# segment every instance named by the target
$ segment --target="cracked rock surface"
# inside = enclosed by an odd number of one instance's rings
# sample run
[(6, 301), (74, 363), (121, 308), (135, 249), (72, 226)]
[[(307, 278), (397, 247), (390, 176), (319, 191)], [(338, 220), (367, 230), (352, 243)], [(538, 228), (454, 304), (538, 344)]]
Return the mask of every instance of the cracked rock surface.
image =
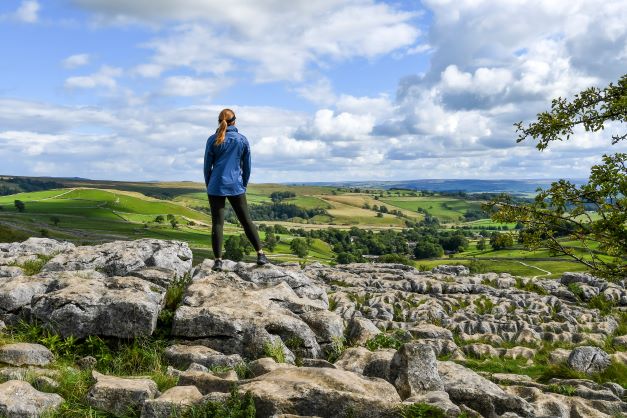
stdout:
[[(627, 414), (626, 388), (607, 378), (627, 363), (627, 342), (624, 320), (596, 309), (588, 302), (603, 299), (621, 311), (627, 309), (626, 280), (612, 283), (585, 273), (565, 273), (560, 279), (535, 279), (495, 273), (471, 274), (464, 266), (441, 266), (427, 273), (398, 264), (351, 264), (332, 267), (313, 262), (302, 269), (296, 264), (258, 266), (225, 260), (223, 272), (213, 272), (211, 259), (192, 267), (192, 253), (186, 243), (150, 239), (111, 242), (95, 246), (80, 246), (53, 240), (32, 238), (22, 243), (0, 244), (0, 318), (9, 328), (22, 321), (40, 324), (63, 337), (85, 338), (94, 335), (116, 339), (156, 336), (167, 339), (162, 356), (179, 385), (160, 394), (154, 381), (148, 377), (108, 376), (95, 372), (87, 403), (118, 417), (130, 410), (145, 417), (166, 416), (179, 408), (189, 408), (207, 401), (225, 401), (235, 384), (238, 392), (251, 392), (258, 416), (381, 417), (398, 417), (399, 408), (419, 402), (441, 408), (446, 416), (511, 417), (612, 417)], [(0, 385), (0, 415), (22, 410), (17, 416), (38, 416), (61, 405), (61, 397), (39, 391), (21, 380), (32, 377), (34, 384), (53, 388), (59, 372), (50, 366), (56, 360), (45, 346), (21, 343), (0, 345), (0, 376), (10, 381)], [(542, 367), (552, 367), (569, 372), (538, 379)], [(27, 276), (24, 266), (35, 260), (42, 270)], [(166, 306), (166, 295), (179, 292), (181, 299)]]

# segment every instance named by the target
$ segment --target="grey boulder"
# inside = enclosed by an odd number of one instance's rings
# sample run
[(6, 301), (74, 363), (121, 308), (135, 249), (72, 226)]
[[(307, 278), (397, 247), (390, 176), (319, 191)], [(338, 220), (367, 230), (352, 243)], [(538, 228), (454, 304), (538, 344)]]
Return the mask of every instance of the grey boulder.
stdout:
[(508, 394), (497, 385), (463, 366), (450, 361), (438, 362), (438, 372), (444, 386), (444, 390), (448, 393), (451, 400), (458, 406), (463, 404), (489, 418), (495, 418), (508, 412), (513, 412), (523, 417), (534, 417), (532, 406), (523, 399), (517, 396)]
[(207, 272), (205, 276), (195, 275), (193, 281), (187, 289), (181, 305), (176, 311), (173, 322), (173, 335), (201, 340), (203, 344), (226, 354), (238, 354), (250, 358), (257, 358), (268, 350), (268, 346), (280, 346), (288, 358), (294, 358), (283, 342), (292, 341), (303, 357), (315, 358), (323, 354), (318, 341), (326, 339), (335, 327), (313, 325), (313, 330), (302, 317), (311, 318), (311, 312), (326, 310), (324, 300), (301, 297), (285, 282), (267, 284), (250, 282), (231, 272), (221, 273)]
[(150, 334), (154, 331), (165, 294), (165, 289), (144, 280), (133, 277), (107, 277), (94, 271), (78, 271), (76, 272), (63, 272), (52, 290), (42, 295), (33, 297), (31, 309), (32, 317), (51, 328), (63, 337), (72, 336), (79, 338), (96, 335), (130, 338)]
[(239, 387), (240, 393), (251, 392), (254, 400), (258, 416), (270, 416), (288, 413), (299, 415), (327, 417), (354, 416), (369, 418), (397, 417), (400, 398), (391, 384), (381, 379), (369, 378), (350, 372), (338, 369), (324, 368), (297, 367), (279, 363), (274, 369), (257, 377), (241, 383)]
[(567, 363), (572, 369), (589, 374), (604, 371), (611, 363), (609, 355), (598, 347), (588, 346), (581, 346), (573, 349), (568, 358)]
[(133, 414), (137, 414), (142, 408), (145, 401), (157, 397), (159, 394), (156, 383), (152, 380), (147, 378), (124, 378), (104, 375), (92, 370), (92, 375), (96, 382), (91, 388), (87, 396), (87, 403), (94, 407), (105, 411), (119, 417), (123, 417)]
[(38, 418), (57, 409), (63, 401), (63, 398), (57, 394), (46, 393), (38, 391), (32, 387), (29, 383), (21, 380), (10, 380), (0, 385), (0, 416), (11, 418)]
[(165, 358), (169, 363), (182, 368), (186, 368), (193, 363), (197, 363), (209, 368), (216, 367), (233, 367), (244, 362), (239, 354), (226, 355), (210, 348), (200, 345), (189, 345), (175, 344), (165, 349)]
[(176, 386), (167, 390), (157, 398), (144, 401), (143, 407), (141, 413), (141, 418), (169, 418), (179, 416), (187, 411), (192, 406), (199, 403), (203, 400), (203, 396), (195, 386)]
[(171, 272), (174, 277), (182, 277), (192, 269), (192, 253), (187, 243), (178, 241), (149, 239), (145, 238), (133, 241), (114, 241), (95, 246), (81, 246), (67, 250), (51, 259), (44, 267), (43, 271), (56, 271), (87, 270), (92, 269), (100, 271), (110, 276), (124, 276), (148, 268), (155, 268), (164, 269)]
[(433, 350), (429, 345), (418, 343), (405, 343), (394, 355), (390, 364), (390, 380), (395, 386), (402, 399), (405, 399), (413, 395), (431, 391), (441, 391), (445, 389), (438, 373), (437, 359)]
[(48, 348), (40, 344), (26, 343), (14, 343), (1, 346), (0, 349), (0, 362), (16, 366), (28, 365), (37, 366), (46, 366), (52, 361), (54, 356)]

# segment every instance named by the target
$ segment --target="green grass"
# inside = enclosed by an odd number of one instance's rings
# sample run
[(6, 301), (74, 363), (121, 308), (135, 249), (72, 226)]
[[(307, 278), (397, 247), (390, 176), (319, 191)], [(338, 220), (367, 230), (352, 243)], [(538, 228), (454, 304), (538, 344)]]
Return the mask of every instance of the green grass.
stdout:
[(283, 344), (278, 340), (272, 342), (267, 342), (264, 346), (264, 356), (272, 358), (278, 363), (285, 363), (286, 361), (285, 353), (283, 349)]
[(490, 219), (480, 219), (478, 220), (461, 223), (463, 224), (460, 225), (469, 227), (472, 229), (480, 229), (488, 227), (500, 227), (507, 226), (509, 230), (513, 230), (517, 223), (503, 223), (495, 222)]
[(43, 255), (37, 255), (37, 259), (28, 260), (20, 264), (11, 264), (20, 267), (25, 275), (30, 276), (40, 273), (43, 267), (48, 261), (54, 257), (54, 255), (45, 256)]
[(397, 330), (391, 333), (381, 333), (372, 338), (365, 343), (365, 347), (371, 351), (375, 351), (382, 348), (388, 348), (399, 349), (404, 343), (408, 341), (408, 336), (401, 330)]
[[(530, 266), (526, 266), (515, 260), (505, 260), (482, 258), (477, 258), (483, 263), (482, 268), (486, 271), (498, 273), (508, 273), (514, 276), (522, 276), (526, 277), (535, 276), (541, 276), (544, 278), (555, 278), (559, 277), (565, 272), (587, 271), (584, 265), (563, 259), (555, 259), (551, 261), (538, 261), (524, 260), (524, 263)], [(450, 265), (463, 265), (470, 266), (473, 261), (454, 258), (439, 258), (441, 259), (416, 260), (415, 263), (416, 268), (431, 269), (436, 266), (445, 264)], [(534, 268), (534, 266), (553, 273), (548, 275), (542, 271)]]
[[(48, 191), (48, 197), (59, 196), (45, 200), (39, 200), (43, 192), (25, 193), (20, 195), (26, 206), (26, 213), (34, 213), (78, 215), (90, 217), (114, 219), (118, 218), (123, 219), (126, 214), (158, 215), (173, 214), (205, 222), (210, 221), (210, 217), (204, 213), (193, 210), (185, 206), (166, 201), (156, 200), (140, 194), (130, 195), (125, 192), (118, 192), (110, 190), (90, 189), (77, 189), (75, 190), (62, 190)], [(4, 196), (4, 200), (11, 202), (19, 197)], [(5, 208), (15, 212), (15, 208), (9, 207)]]
[[(0, 211), (0, 240), (15, 241), (30, 236), (40, 236), (43, 229), (47, 230), (50, 237), (67, 240), (80, 244), (92, 244), (121, 239), (155, 238), (187, 241), (196, 255), (210, 256), (210, 217), (205, 213), (194, 210), (189, 207), (207, 207), (207, 200), (203, 185), (192, 183), (143, 184), (137, 183), (67, 181), (68, 185), (79, 186), (104, 187), (99, 189), (94, 188), (60, 189), (0, 197), (6, 203), (4, 211)], [(353, 225), (375, 229), (399, 228), (404, 226), (405, 219), (388, 214), (381, 218), (374, 216), (375, 212), (361, 208), (364, 203), (384, 204), (391, 209), (397, 207), (385, 202), (389, 200), (409, 208), (402, 211), (411, 215), (415, 221), (423, 216), (410, 209), (427, 205), (457, 214), (480, 203), (441, 196), (423, 197), (405, 197), (391, 196), (376, 200), (371, 195), (363, 193), (348, 193), (330, 194), (334, 188), (264, 184), (249, 187), (249, 202), (269, 202), (270, 192), (287, 190), (294, 191), (297, 197), (285, 200), (303, 207), (327, 207), (332, 216), (320, 215), (302, 223), (264, 221), (268, 224), (279, 223), (288, 227), (323, 228), (331, 226), (347, 228)], [(505, 272), (520, 276), (557, 277), (566, 271), (581, 271), (585, 268), (566, 259), (551, 257), (546, 250), (529, 252), (519, 247), (497, 251), (478, 251), (473, 241), (468, 250), (455, 255), (454, 259), (420, 260), (413, 264), (429, 268), (441, 264), (469, 264), (471, 257), (480, 259), (482, 269), (499, 273)], [(319, 240), (314, 240), (306, 259), (330, 263), (336, 258), (330, 246)], [(270, 256), (273, 261), (300, 261), (289, 251), (289, 242), (293, 237), (286, 234)], [(174, 214), (180, 225), (174, 230), (169, 223), (159, 224), (153, 221), (156, 215)], [(173, 201), (157, 200), (137, 192), (142, 191), (158, 195), (158, 188), (163, 188), (164, 193), (175, 196)], [(17, 197), (26, 202), (26, 212), (21, 214), (16, 212), (12, 202)], [(227, 223), (225, 227), (225, 236), (240, 235), (242, 229)], [(57, 226), (51, 220), (52, 214), (60, 220)], [(551, 271), (550, 276), (537, 268)], [(186, 218), (197, 224), (189, 226)], [(527, 267), (515, 260), (525, 261)], [(485, 224), (488, 220), (473, 222)]]
[(447, 417), (443, 410), (432, 405), (424, 403), (414, 403), (410, 405), (403, 405), (400, 409), (400, 417), (405, 418), (443, 418)]
[(481, 202), (469, 201), (448, 197), (440, 197), (436, 196), (424, 197), (385, 197), (381, 199), (382, 203), (400, 208), (410, 210), (415, 212), (419, 208), (426, 210), (431, 215), (436, 217), (442, 222), (458, 222), (467, 210), (479, 210), (481, 207)]
[(0, 205), (6, 206), (7, 205), (13, 206), (15, 200), (30, 201), (49, 198), (60, 194), (68, 190), (64, 189), (54, 189), (50, 190), (41, 191), (33, 192), (26, 192), (4, 196), (0, 196)]
[(238, 393), (236, 388), (231, 393), (230, 397), (224, 403), (220, 402), (207, 402), (201, 405), (191, 407), (190, 409), (183, 413), (181, 418), (253, 418), (257, 415), (252, 394), (248, 393), (242, 394)]

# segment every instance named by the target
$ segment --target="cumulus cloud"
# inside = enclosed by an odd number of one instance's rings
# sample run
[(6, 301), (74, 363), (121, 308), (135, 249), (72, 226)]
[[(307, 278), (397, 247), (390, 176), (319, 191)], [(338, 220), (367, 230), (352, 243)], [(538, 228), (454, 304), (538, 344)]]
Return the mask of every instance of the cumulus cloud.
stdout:
[(288, 8), (283, 2), (269, 1), (253, 2), (242, 0), (232, 2), (225, 8), (223, 2), (214, 1), (186, 0), (180, 2), (139, 0), (134, 2), (94, 0), (73, 0), (76, 4), (97, 14), (102, 21), (121, 22), (145, 22), (155, 24), (166, 22), (181, 22), (144, 45), (155, 52), (151, 61), (140, 65), (135, 69), (138, 74), (152, 76), (173, 68), (186, 67), (200, 73), (222, 74), (241, 67), (235, 62), (243, 62), (259, 83), (281, 80), (303, 81), (308, 66), (320, 64), (327, 60), (344, 60), (356, 57), (371, 58), (412, 46), (421, 32), (410, 22), (418, 14), (399, 10), (393, 6), (368, 0), (336, 0), (310, 1), (300, 0), (290, 3)]
[[(556, 144), (540, 154), (530, 141), (516, 144), (513, 122), (533, 119), (537, 113), (548, 108), (553, 97), (567, 97), (591, 85), (602, 86), (619, 77), (627, 66), (627, 10), (620, 0), (597, 3), (584, 0), (552, 1), (425, 0), (430, 28), (422, 34), (414, 22), (421, 12), (405, 12), (396, 5), (370, 0), (295, 0), (286, 8), (284, 2), (235, 0), (227, 8), (214, 0), (133, 0), (73, 0), (74, 4), (97, 15), (99, 23), (150, 24), (153, 36), (138, 47), (148, 50), (148, 58), (134, 62), (131, 68), (104, 66), (94, 73), (66, 78), (65, 86), (74, 89), (103, 89), (106, 94), (129, 98), (120, 105), (99, 107), (63, 106), (0, 98), (0, 160), (8, 163), (8, 172), (124, 179), (201, 179), (202, 152), (207, 137), (215, 130), (221, 107), (235, 108), (240, 129), (249, 139), (253, 153), (253, 181), (294, 181), (435, 178), (517, 178), (584, 177), (603, 152), (627, 150), (627, 143), (610, 148), (608, 136), (618, 128), (614, 126), (592, 135), (579, 130), (570, 142)], [(429, 64), (423, 74), (408, 65), (394, 96), (383, 93), (349, 95), (329, 70), (339, 63), (390, 56), (395, 59), (408, 54), (405, 64), (420, 54)], [(307, 112), (272, 106), (240, 106), (211, 99), (226, 85), (244, 80), (262, 82), (284, 81), (264, 88), (282, 87), (314, 104)], [(155, 87), (144, 97), (124, 88), (124, 76), (134, 76), (137, 84)], [(136, 151), (150, 149), (138, 160)], [(172, 100), (180, 107), (168, 107)]]
[(65, 82), (65, 87), (72, 89), (91, 89), (101, 87), (109, 89), (114, 89), (117, 85), (116, 78), (121, 76), (123, 72), (121, 68), (106, 66), (102, 66), (98, 72), (85, 76), (75, 76), (67, 78)]
[(17, 20), (28, 23), (33, 23), (37, 22), (39, 17), (38, 15), (40, 8), (39, 2), (35, 0), (23, 0), (14, 15)]
[[(409, 167), (434, 167), (440, 158), (453, 168), (444, 172), (448, 176), (474, 177), (491, 175), (533, 177), (586, 175), (587, 169), (607, 150), (609, 134), (589, 135), (579, 131), (569, 143), (556, 145), (542, 154), (533, 149), (531, 142), (516, 144), (513, 123), (522, 120), (532, 120), (537, 113), (550, 107), (551, 98), (568, 97), (589, 86), (602, 86), (622, 75), (627, 67), (627, 57), (620, 54), (627, 40), (627, 26), (616, 23), (627, 18), (627, 9), (616, 7), (622, 2), (612, 1), (601, 4), (579, 1), (492, 2), (483, 0), (427, 0), (424, 4), (432, 10), (434, 19), (429, 35), (429, 45), (433, 45), (429, 72), (407, 77), (399, 83), (395, 115), (374, 127), (373, 134), (390, 138), (388, 158), (401, 161)], [(601, 69), (591, 64), (606, 55), (610, 64)], [(569, 172), (566, 168), (569, 163), (574, 169)]]
[(211, 96), (221, 89), (226, 87), (231, 83), (227, 80), (193, 78), (189, 76), (174, 76), (165, 78), (162, 93), (171, 96)]
[(325, 106), (331, 106), (337, 101), (337, 97), (334, 92), (333, 88), (329, 79), (327, 78), (322, 78), (313, 83), (302, 86), (295, 89), (298, 94), (315, 104)]
[(90, 58), (89, 54), (84, 53), (72, 55), (68, 57), (63, 60), (63, 66), (68, 69), (74, 69), (86, 65), (90, 62)]

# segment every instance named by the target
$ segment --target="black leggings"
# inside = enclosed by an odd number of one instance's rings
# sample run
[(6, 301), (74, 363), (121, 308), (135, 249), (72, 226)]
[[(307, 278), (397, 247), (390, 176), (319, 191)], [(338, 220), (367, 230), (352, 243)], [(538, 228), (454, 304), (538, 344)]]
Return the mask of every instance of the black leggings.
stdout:
[(227, 198), (233, 209), (248, 238), (256, 251), (261, 251), (261, 244), (256, 227), (253, 223), (249, 212), (245, 194), (241, 194), (236, 196), (220, 196), (208, 195), (211, 210), (212, 222), (212, 245), (214, 258), (221, 258), (223, 235), (223, 229), (225, 214), (225, 202)]

